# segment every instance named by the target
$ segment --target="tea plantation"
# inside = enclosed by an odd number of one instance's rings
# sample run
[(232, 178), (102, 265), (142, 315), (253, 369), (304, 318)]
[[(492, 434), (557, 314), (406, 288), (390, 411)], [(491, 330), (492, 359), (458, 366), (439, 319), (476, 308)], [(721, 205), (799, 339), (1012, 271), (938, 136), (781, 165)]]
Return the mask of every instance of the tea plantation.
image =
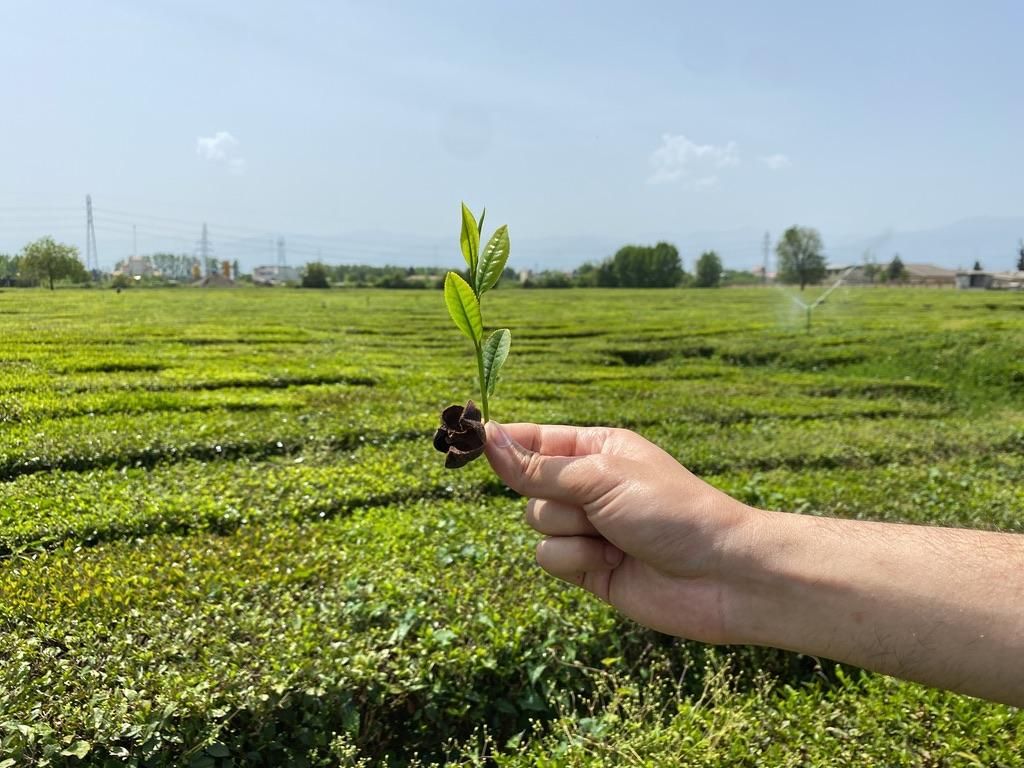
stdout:
[[(583, 593), (545, 576), (533, 563), (534, 534), (521, 522), (523, 503), (498, 482), (483, 461), (449, 472), (430, 441), (441, 408), (474, 395), (473, 353), (449, 320), (439, 291), (171, 290), (126, 292), (5, 290), (0, 296), (0, 765), (205, 766), (259, 765), (742, 766), (1024, 766), (1024, 715), (1014, 709), (904, 683), (819, 659), (764, 649), (704, 647), (643, 631)], [(513, 329), (512, 351), (491, 410), (497, 420), (617, 425), (643, 432), (708, 480), (751, 504), (803, 513), (1024, 531), (1024, 295), (925, 290), (839, 289), (816, 311), (810, 335), (781, 290), (531, 291), (502, 289), (488, 296), (488, 320)]]

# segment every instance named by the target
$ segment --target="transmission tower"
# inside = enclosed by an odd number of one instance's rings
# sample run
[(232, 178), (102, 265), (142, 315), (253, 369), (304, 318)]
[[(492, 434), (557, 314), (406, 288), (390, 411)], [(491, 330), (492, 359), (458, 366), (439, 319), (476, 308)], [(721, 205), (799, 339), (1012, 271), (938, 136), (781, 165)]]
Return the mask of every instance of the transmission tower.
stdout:
[(207, 224), (203, 222), (201, 237), (198, 244), (199, 255), (202, 267), (202, 274), (204, 278), (209, 277), (209, 261), (212, 256), (212, 248), (210, 244)]
[(763, 244), (763, 282), (766, 286), (768, 282), (769, 257), (770, 251), (770, 235), (767, 231), (764, 233)]
[(279, 269), (287, 266), (286, 255), (286, 247), (284, 237), (279, 237), (276, 242), (277, 250), (277, 261)]
[(86, 214), (87, 222), (86, 245), (86, 269), (92, 273), (95, 280), (99, 273), (98, 255), (95, 236), (95, 231), (93, 213), (91, 195), (86, 194)]

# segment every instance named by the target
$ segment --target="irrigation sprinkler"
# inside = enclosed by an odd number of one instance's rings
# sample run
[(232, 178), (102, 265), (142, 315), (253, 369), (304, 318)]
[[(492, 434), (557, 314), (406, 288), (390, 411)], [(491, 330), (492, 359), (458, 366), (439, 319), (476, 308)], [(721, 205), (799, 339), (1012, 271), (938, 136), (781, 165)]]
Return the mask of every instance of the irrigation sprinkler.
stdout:
[(841, 285), (846, 277), (853, 271), (854, 267), (850, 267), (840, 275), (833, 285), (828, 288), (825, 292), (810, 304), (806, 303), (799, 298), (790, 294), (790, 297), (796, 305), (804, 310), (806, 314), (806, 328), (808, 335), (811, 330), (811, 325), (812, 311), (826, 299), (835, 289)]

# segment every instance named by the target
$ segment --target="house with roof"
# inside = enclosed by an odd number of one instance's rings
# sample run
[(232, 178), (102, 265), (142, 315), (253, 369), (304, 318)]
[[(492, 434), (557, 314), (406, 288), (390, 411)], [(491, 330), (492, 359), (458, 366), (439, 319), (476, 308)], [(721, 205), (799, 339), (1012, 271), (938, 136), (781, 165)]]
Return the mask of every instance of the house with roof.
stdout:
[(954, 287), (957, 282), (957, 271), (947, 269), (929, 264), (908, 264), (904, 264), (905, 274), (904, 283), (912, 286), (933, 287)]
[[(956, 283), (957, 272), (928, 264), (909, 264), (904, 264), (904, 277), (898, 282), (902, 285), (925, 287), (953, 287)], [(884, 283), (887, 264), (874, 264), (874, 273), (864, 264), (842, 264), (840, 265), (829, 265), (826, 270), (825, 283), (841, 278), (846, 285), (867, 285)]]
[(1024, 290), (1024, 271), (995, 272), (979, 269), (962, 270), (957, 273), (957, 287), (962, 289)]
[(269, 265), (267, 266), (259, 266), (252, 270), (252, 279), (254, 284), (268, 286), (285, 285), (298, 283), (302, 280), (298, 270), (294, 267), (282, 265)]

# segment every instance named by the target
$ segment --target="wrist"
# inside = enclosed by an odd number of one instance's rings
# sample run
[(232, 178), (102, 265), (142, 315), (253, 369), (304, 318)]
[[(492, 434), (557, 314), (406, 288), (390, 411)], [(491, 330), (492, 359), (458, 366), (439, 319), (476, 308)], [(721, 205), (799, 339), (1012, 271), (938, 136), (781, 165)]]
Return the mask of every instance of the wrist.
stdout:
[(729, 643), (762, 645), (794, 650), (806, 648), (811, 635), (822, 629), (807, 622), (812, 594), (834, 593), (834, 589), (841, 590), (841, 584), (830, 575), (835, 559), (828, 554), (832, 549), (832, 536), (818, 518), (746, 507), (742, 524), (738, 530), (723, 572), (725, 588), (725, 624)]
[(719, 577), (722, 590), (724, 642), (770, 646), (850, 663), (879, 672), (1020, 706), (1024, 701), (1024, 673), (1019, 662), (1024, 649), (1024, 616), (1019, 609), (1024, 596), (1024, 548), (1018, 535), (814, 517), (749, 509)]

